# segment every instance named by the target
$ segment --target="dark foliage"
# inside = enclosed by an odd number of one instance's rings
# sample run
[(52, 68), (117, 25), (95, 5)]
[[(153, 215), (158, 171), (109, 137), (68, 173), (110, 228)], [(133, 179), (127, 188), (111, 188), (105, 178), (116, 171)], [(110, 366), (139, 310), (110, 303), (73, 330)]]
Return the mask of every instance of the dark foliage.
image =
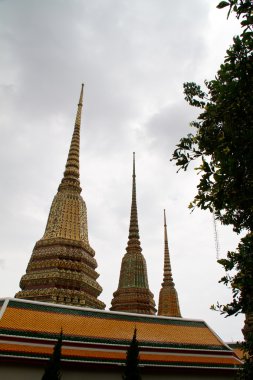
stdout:
[[(253, 321), (253, 0), (229, 0), (220, 2), (217, 8), (228, 8), (228, 18), (232, 12), (241, 21), (242, 35), (234, 37), (232, 46), (227, 50), (224, 62), (220, 67), (214, 80), (205, 81), (206, 91), (193, 82), (184, 84), (185, 98), (189, 104), (200, 109), (200, 113), (197, 120), (191, 123), (194, 132), (181, 139), (172, 157), (180, 169), (186, 170), (192, 161), (201, 162), (197, 168), (200, 177), (197, 194), (189, 207), (193, 209), (197, 207), (206, 210), (210, 210), (221, 223), (227, 225), (232, 225), (235, 232), (244, 234), (235, 252), (228, 252), (226, 259), (218, 260), (224, 268), (227, 274), (219, 281), (232, 288), (233, 298), (231, 303), (214, 307), (227, 316), (245, 313), (249, 321)], [(244, 345), (247, 355), (244, 372), (240, 375), (245, 379), (252, 379), (253, 328), (253, 323), (249, 323), (247, 327), (248, 331), (245, 335), (246, 341)]]
[(133, 337), (130, 345), (127, 351), (126, 361), (126, 365), (124, 373), (123, 377), (122, 375), (123, 380), (141, 380), (141, 377), (139, 369), (139, 352), (138, 341), (136, 337), (137, 331), (135, 328)]
[(214, 213), (216, 218), (226, 225), (232, 225), (236, 233), (245, 232), (245, 236), (241, 241), (236, 252), (229, 252), (226, 260), (219, 260), (226, 270), (238, 269), (236, 277), (225, 276), (221, 281), (227, 284), (231, 284), (234, 291), (234, 299), (232, 304), (224, 306), (222, 311), (230, 315), (240, 312), (246, 313), (253, 311), (252, 299), (248, 292), (253, 292), (249, 284), (245, 292), (243, 288), (251, 281), (252, 277), (248, 277), (253, 273), (253, 261), (251, 257), (253, 250), (253, 208), (253, 90), (253, 17), (251, 13), (253, 9), (252, 1), (231, 1), (221, 1), (219, 8), (229, 6), (229, 13), (234, 10), (238, 17), (243, 16), (242, 25), (244, 29), (242, 34), (234, 38), (234, 43), (227, 51), (227, 55), (214, 80), (205, 82), (207, 89), (206, 93), (195, 83), (184, 83), (184, 90), (186, 98), (189, 104), (200, 108), (201, 112), (197, 120), (191, 123), (191, 127), (195, 128), (195, 133), (189, 134), (181, 140), (173, 154), (173, 158), (180, 169), (187, 170), (190, 162), (200, 158), (201, 162), (197, 169), (201, 175), (197, 194), (189, 208), (199, 207)]
[(61, 378), (60, 365), (61, 356), (62, 340), (62, 329), (59, 337), (54, 347), (54, 350), (47, 366), (45, 370), (45, 372), (42, 378), (42, 380), (60, 380)]

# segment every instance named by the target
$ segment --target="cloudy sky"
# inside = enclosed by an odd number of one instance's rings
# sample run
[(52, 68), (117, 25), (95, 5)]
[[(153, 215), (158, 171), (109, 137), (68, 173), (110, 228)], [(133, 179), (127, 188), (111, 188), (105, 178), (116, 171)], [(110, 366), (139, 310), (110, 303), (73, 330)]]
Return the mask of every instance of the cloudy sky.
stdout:
[[(63, 173), (73, 129), (76, 108), (82, 81), (85, 86), (81, 141), (81, 182), (88, 211), (90, 245), (95, 249), (98, 263), (99, 281), (104, 290), (100, 297), (109, 309), (113, 291), (117, 289), (120, 266), (127, 242), (130, 211), (131, 191), (132, 151), (136, 151), (137, 197), (141, 242), (148, 269), (149, 283), (157, 304), (163, 269), (163, 208), (167, 210), (168, 235), (173, 275), (179, 297), (182, 315), (188, 318), (204, 319), (226, 342), (241, 339), (243, 316), (226, 318), (210, 310), (210, 305), (217, 302), (226, 303), (231, 299), (230, 290), (217, 283), (224, 271), (216, 262), (213, 222), (210, 213), (196, 210), (191, 214), (187, 207), (196, 192), (198, 177), (195, 170), (177, 174), (175, 164), (169, 161), (179, 138), (190, 132), (189, 124), (198, 114), (183, 100), (183, 82), (194, 81), (202, 84), (204, 80), (213, 78), (233, 37), (239, 30), (238, 22), (232, 19), (226, 21), (226, 11), (217, 10), (215, 0), (30, 0), (0, 0), (0, 169), (1, 175), (0, 198), (0, 297), (13, 296), (18, 291), (20, 278), (24, 273), (34, 245), (43, 235), (51, 203)], [(228, 249), (236, 248), (238, 237), (228, 228), (218, 226), (221, 258)]]

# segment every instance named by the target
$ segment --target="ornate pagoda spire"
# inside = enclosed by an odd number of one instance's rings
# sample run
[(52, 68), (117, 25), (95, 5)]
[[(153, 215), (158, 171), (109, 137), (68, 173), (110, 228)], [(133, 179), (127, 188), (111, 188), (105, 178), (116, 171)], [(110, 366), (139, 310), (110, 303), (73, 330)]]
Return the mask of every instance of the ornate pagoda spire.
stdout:
[(153, 296), (149, 289), (146, 262), (142, 252), (139, 235), (138, 218), (137, 210), (136, 191), (135, 157), (135, 153), (133, 153), (133, 164), (132, 187), (132, 196), (131, 211), (129, 231), (128, 241), (125, 254), (122, 260), (118, 289), (113, 293), (112, 306), (109, 310), (146, 314), (155, 314), (156, 311)]
[(79, 178), (79, 161), (81, 116), (83, 96), (83, 83), (82, 85), (73, 134), (66, 165), (63, 177), (52, 203), (44, 235), (40, 240), (36, 243), (25, 274), (21, 279), (20, 284), (21, 290), (14, 297), (56, 303), (90, 307), (101, 309), (105, 309), (105, 304), (97, 298), (103, 290), (96, 280), (100, 276), (96, 271), (97, 263), (95, 259), (95, 251), (91, 248), (88, 238), (88, 230), (86, 205), (80, 194), (81, 190)]
[(82, 84), (79, 102), (76, 117), (75, 124), (68, 156), (65, 168), (64, 175), (58, 190), (60, 191), (65, 188), (66, 189), (72, 188), (80, 193), (81, 193), (81, 190), (79, 178), (79, 161), (80, 139), (81, 115), (82, 111), (83, 101), (83, 92), (84, 84)]
[(159, 298), (158, 315), (168, 316), (173, 317), (181, 317), (180, 309), (179, 305), (177, 292), (173, 280), (171, 266), (169, 253), (167, 232), (166, 214), (164, 209), (164, 267), (163, 280), (162, 287), (160, 291)]
[(139, 230), (138, 221), (137, 202), (136, 197), (136, 183), (135, 164), (135, 151), (133, 154), (133, 164), (132, 185), (132, 200), (131, 204), (130, 223), (129, 229), (128, 244), (126, 249), (127, 251), (131, 250), (130, 246), (131, 247), (135, 247), (140, 253), (142, 250), (140, 244)]

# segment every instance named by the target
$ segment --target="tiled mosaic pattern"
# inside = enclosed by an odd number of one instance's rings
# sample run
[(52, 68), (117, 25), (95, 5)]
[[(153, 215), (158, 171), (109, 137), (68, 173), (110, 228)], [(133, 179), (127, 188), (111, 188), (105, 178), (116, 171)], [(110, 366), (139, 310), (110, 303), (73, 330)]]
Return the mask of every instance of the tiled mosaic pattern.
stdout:
[(80, 135), (81, 116), (83, 93), (83, 86), (82, 86), (73, 135), (70, 147), (65, 170), (64, 175), (51, 207), (46, 228), (43, 238), (37, 242), (35, 246), (25, 274), (21, 279), (20, 283), (21, 291), (14, 297), (63, 304), (86, 306), (101, 309), (105, 309), (105, 304), (97, 299), (102, 290), (96, 279), (100, 276), (96, 271), (97, 263), (94, 257), (95, 253), (89, 244), (88, 235), (87, 212), (85, 203), (80, 194), (81, 190), (79, 178), (79, 157)]

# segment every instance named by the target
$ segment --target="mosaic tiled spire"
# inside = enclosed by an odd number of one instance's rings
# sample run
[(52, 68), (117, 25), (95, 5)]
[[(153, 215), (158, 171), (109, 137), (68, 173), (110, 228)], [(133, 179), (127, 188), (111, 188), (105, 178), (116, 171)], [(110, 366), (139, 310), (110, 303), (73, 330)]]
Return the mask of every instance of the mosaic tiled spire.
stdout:
[(95, 253), (89, 244), (88, 235), (87, 212), (85, 203), (80, 194), (81, 190), (79, 178), (79, 157), (81, 116), (83, 96), (83, 85), (82, 85), (73, 134), (63, 178), (52, 203), (44, 235), (40, 240), (36, 243), (25, 274), (21, 279), (20, 284), (21, 290), (14, 297), (56, 303), (90, 307), (100, 309), (104, 309), (106, 305), (97, 298), (103, 290), (96, 280), (100, 276), (96, 271), (97, 263), (94, 257)]
[(169, 253), (167, 232), (166, 214), (164, 209), (164, 270), (162, 287), (160, 291), (159, 298), (158, 315), (168, 316), (173, 317), (181, 317), (180, 309), (179, 305), (177, 292), (173, 280), (171, 266)]
[(84, 85), (82, 85), (80, 96), (76, 117), (75, 124), (70, 147), (66, 165), (65, 168), (64, 175), (58, 190), (60, 191), (64, 189), (72, 189), (77, 192), (81, 194), (81, 190), (79, 178), (79, 161), (80, 139), (81, 113), (82, 113), (83, 91)]
[(146, 262), (144, 257), (141, 252), (142, 250), (140, 242), (137, 211), (136, 190), (135, 159), (135, 154), (133, 154), (132, 197), (131, 211), (129, 232), (128, 241), (125, 254), (122, 260), (119, 282), (118, 288), (116, 292), (113, 293), (112, 306), (110, 310), (134, 313), (151, 314), (155, 314), (156, 311), (153, 296), (149, 289)]

